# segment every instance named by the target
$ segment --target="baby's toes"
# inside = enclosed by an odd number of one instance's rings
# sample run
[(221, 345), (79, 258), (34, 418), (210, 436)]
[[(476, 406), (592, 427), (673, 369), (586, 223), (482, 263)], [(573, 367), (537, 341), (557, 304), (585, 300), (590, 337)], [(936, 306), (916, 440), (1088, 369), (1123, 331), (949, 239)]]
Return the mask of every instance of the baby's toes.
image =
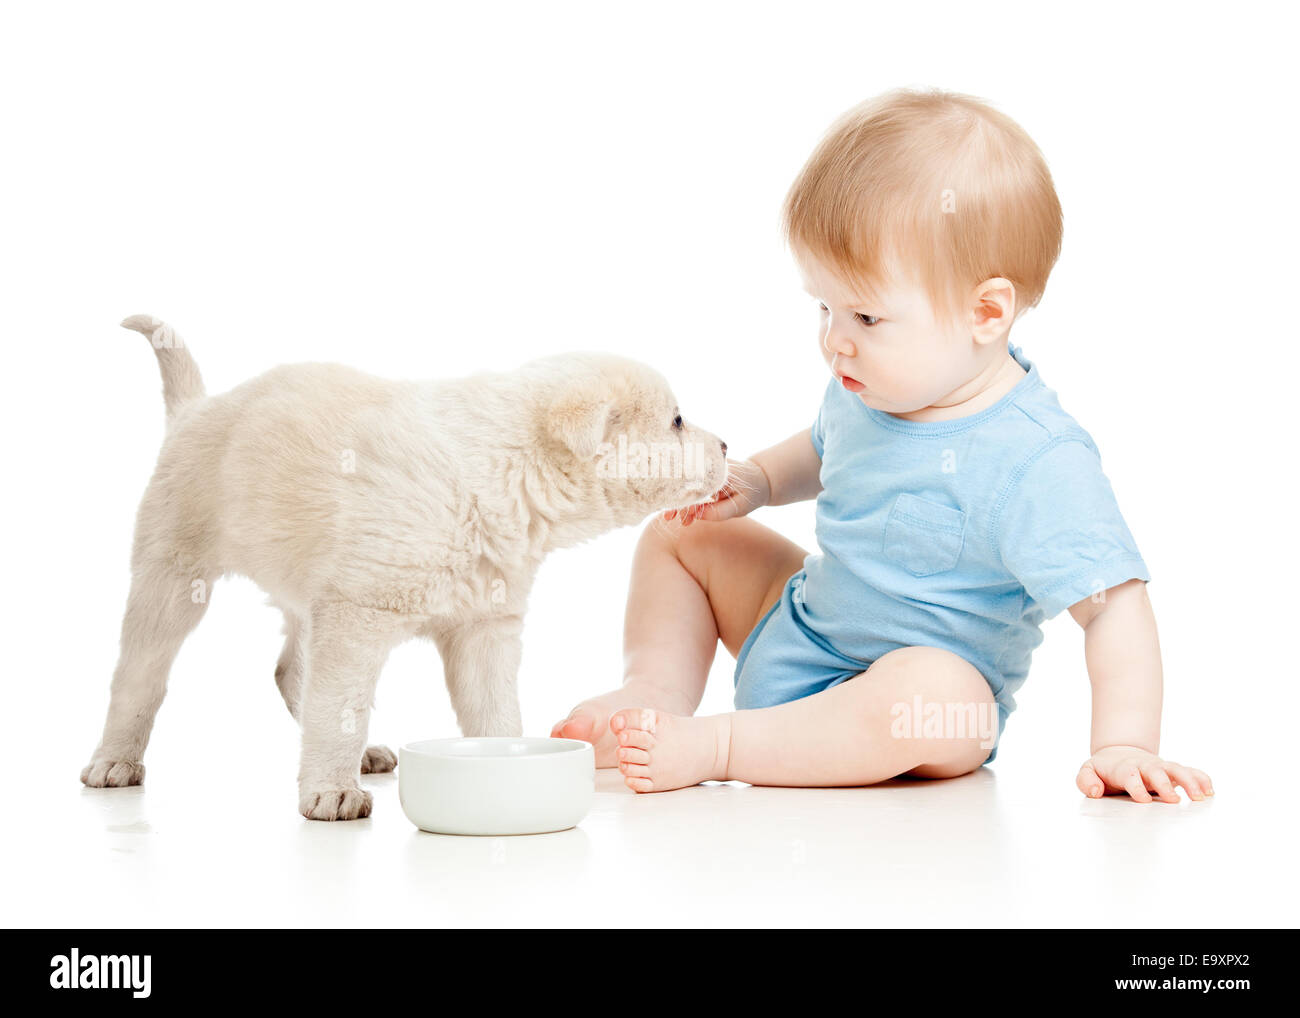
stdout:
[(618, 711), (611, 717), (610, 726), (613, 731), (621, 737), (623, 732), (639, 731), (643, 733), (653, 734), (656, 730), (657, 724), (657, 712), (649, 708), (630, 708)]
[(620, 767), (626, 764), (648, 765), (651, 761), (650, 753), (643, 749), (630, 747), (620, 747), (617, 754)]
[(552, 737), (579, 740), (595, 743), (596, 728), (594, 719), (585, 713), (576, 713), (553, 726)]
[(635, 728), (625, 728), (618, 733), (618, 741), (621, 748), (632, 748), (647, 751), (655, 747), (655, 738), (651, 733)]
[(639, 793), (648, 793), (654, 791), (654, 785), (650, 778), (643, 776), (633, 776), (624, 774), (624, 778), (625, 784), (633, 791)]

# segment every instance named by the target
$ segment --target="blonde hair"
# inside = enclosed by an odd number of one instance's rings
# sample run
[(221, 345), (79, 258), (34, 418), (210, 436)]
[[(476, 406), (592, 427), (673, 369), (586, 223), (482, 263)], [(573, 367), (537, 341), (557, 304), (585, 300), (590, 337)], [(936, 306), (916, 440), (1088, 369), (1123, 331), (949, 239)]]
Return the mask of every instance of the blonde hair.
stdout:
[(1016, 316), (1039, 301), (1062, 244), (1062, 212), (1046, 162), (1032, 139), (1015, 121), (972, 96), (938, 90), (895, 90), (864, 102), (845, 112), (832, 124), (793, 183), (782, 207), (781, 232), (787, 246), (807, 251), (864, 295), (873, 295), (904, 271), (926, 292), (938, 314), (958, 314), (976, 284), (997, 275), (1012, 281), (1016, 290)]

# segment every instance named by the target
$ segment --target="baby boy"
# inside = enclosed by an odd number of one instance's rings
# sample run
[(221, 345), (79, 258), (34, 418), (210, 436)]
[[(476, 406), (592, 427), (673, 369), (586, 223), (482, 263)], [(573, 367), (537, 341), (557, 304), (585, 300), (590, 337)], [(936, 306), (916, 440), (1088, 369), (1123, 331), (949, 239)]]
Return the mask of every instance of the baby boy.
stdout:
[[(861, 786), (903, 775), (940, 779), (970, 773), (992, 758), (1046, 620), (1067, 609), (1083, 631), (1093, 699), (1091, 749), (1075, 780), (1084, 795), (1125, 794), (1140, 802), (1178, 802), (1177, 785), (1196, 801), (1214, 793), (1207, 774), (1159, 757), (1162, 673), (1155, 620), (1146, 590), (1149, 575), (1101, 467), (1098, 449), (1009, 336), (1015, 319), (1039, 301), (1060, 249), (1063, 217), (1048, 168), (1032, 139), (1008, 117), (969, 95), (903, 89), (860, 104), (834, 122), (792, 185), (783, 208), (783, 228), (806, 290), (819, 305), (818, 346), (831, 374), (813, 427), (729, 467), (728, 484), (711, 501), (651, 522), (635, 552), (625, 623), (625, 681), (621, 688), (581, 703), (551, 734), (594, 742), (598, 766), (617, 766), (636, 792), (666, 791), (712, 779), (785, 786)], [(816, 498), (817, 553), (810, 553), (749, 517), (755, 509)], [(719, 639), (736, 658), (735, 713), (695, 718)]]

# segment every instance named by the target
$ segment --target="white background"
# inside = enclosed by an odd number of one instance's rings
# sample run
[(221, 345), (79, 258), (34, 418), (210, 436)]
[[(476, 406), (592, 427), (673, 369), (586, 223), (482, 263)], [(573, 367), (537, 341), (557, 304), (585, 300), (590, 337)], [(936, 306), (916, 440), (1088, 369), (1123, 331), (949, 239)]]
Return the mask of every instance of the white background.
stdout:
[[(113, 4), (5, 5), (0, 31), (0, 279), (4, 300), (4, 737), (12, 770), (2, 840), (7, 922), (19, 925), (391, 923), (1248, 925), (1294, 922), (1292, 766), (1296, 713), (1294, 634), (1296, 267), (1294, 35), (1281, 6), (961, 4), (780, 4)], [(593, 816), (568, 835), (484, 842), (417, 834), (400, 814), (392, 777), (375, 778), (376, 816), (358, 824), (312, 825), (295, 814), (296, 732), (272, 681), (280, 619), (248, 581), (220, 582), (210, 614), (179, 655), (148, 755), (144, 789), (84, 791), (76, 779), (99, 738), (125, 593), (133, 516), (163, 434), (158, 376), (148, 344), (115, 324), (128, 313), (158, 314), (184, 335), (214, 393), (281, 362), (333, 359), (391, 377), (447, 377), (570, 349), (610, 349), (650, 361), (671, 379), (684, 413), (746, 456), (811, 424), (825, 381), (813, 310), (776, 233), (781, 198), (822, 131), (846, 107), (895, 85), (937, 85), (987, 98), (1023, 124), (1047, 155), (1065, 211), (1065, 249), (1042, 302), (1012, 335), (1094, 439), (1149, 568), (1166, 667), (1165, 754), (1213, 775), (1216, 801), (1172, 807), (1084, 801), (1071, 781), (1088, 748), (1089, 697), (1080, 632), (1066, 614), (1051, 621), (994, 766), (959, 782), (829, 792), (714, 786), (639, 798), (604, 779)], [(579, 699), (620, 682), (621, 627), (635, 527), (552, 557), (537, 580), (520, 678), (526, 733), (542, 734)], [(411, 643), (393, 654), (379, 688), (371, 740), (391, 744), (456, 733), (433, 646)], [(758, 518), (811, 548), (813, 506), (763, 511)], [(628, 879), (659, 889), (631, 916), (601, 903)], [(729, 708), (732, 661), (721, 649), (703, 710)]]

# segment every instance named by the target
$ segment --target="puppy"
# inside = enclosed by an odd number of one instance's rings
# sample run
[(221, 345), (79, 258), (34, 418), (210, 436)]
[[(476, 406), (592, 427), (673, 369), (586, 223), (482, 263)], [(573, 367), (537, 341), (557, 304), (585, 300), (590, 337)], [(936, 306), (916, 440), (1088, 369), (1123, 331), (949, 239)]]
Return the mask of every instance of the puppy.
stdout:
[(131, 580), (104, 734), (80, 780), (93, 787), (136, 785), (144, 778), (143, 757), (173, 658), (206, 611), (212, 585), (222, 574), (242, 574), (257, 582), (284, 613), (286, 641), (275, 671), (277, 684), (302, 733), (298, 809), (311, 820), (352, 819), (369, 815), (373, 797), (360, 786), (360, 773), (392, 770), (397, 761), (390, 749), (366, 745), (369, 710), (381, 668), (392, 646), (415, 635), (435, 641), (460, 729), (465, 736), (519, 736), (522, 732), (516, 685), (524, 611), (537, 568), (548, 553), (643, 519), (652, 511), (696, 504), (724, 486), (726, 444), (683, 420), (665, 378), (644, 364), (612, 355), (577, 353), (540, 358), (516, 370), (438, 382), (391, 382), (331, 363), (280, 366), (220, 396), (206, 396), (197, 364), (171, 328), (149, 316), (133, 316), (121, 324), (150, 338), (160, 365), (168, 426), (157, 464), (137, 514)]

